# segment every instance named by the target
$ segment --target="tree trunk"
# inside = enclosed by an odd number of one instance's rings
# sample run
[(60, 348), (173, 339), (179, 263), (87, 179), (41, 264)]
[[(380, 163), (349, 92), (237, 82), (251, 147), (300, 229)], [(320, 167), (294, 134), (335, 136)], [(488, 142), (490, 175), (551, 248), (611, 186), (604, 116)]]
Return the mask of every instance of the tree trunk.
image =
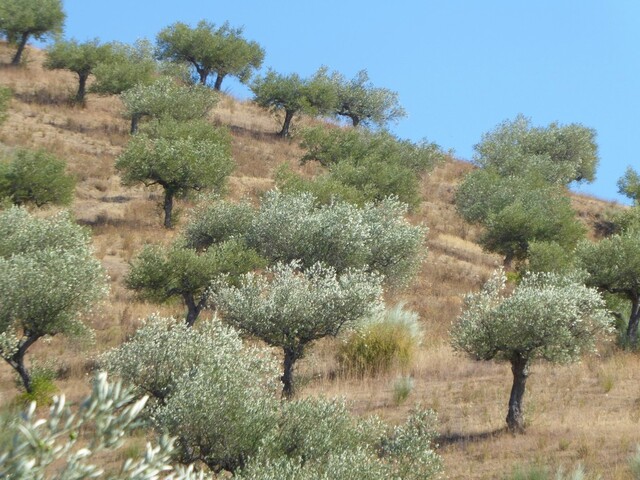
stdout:
[(628, 324), (627, 333), (627, 340), (630, 347), (635, 347), (637, 343), (638, 328), (640, 320), (640, 299), (637, 295), (631, 299), (632, 303), (631, 313)]
[(503, 268), (505, 272), (510, 272), (512, 269), (512, 265), (514, 258), (513, 254), (509, 253), (505, 256), (505, 258), (503, 262)]
[(16, 52), (11, 62), (11, 65), (16, 66), (20, 64), (22, 54), (26, 45), (29, 36), (29, 32), (23, 32), (21, 36), (20, 40), (18, 43), (18, 47)]
[(171, 218), (173, 206), (173, 201), (174, 193), (172, 189), (165, 187), (165, 194), (163, 207), (164, 213), (164, 227), (168, 229), (172, 229), (172, 220)]
[(140, 118), (141, 120), (141, 115), (139, 114), (133, 114), (131, 120), (131, 124), (130, 133), (131, 135), (135, 135), (138, 131), (138, 126)]
[(84, 105), (85, 101), (86, 87), (86, 83), (89, 75), (90, 74), (86, 73), (79, 74), (79, 85), (75, 100), (78, 103)]
[(360, 118), (356, 115), (352, 114), (350, 117), (352, 121), (352, 126), (357, 128), (360, 122)]
[(196, 69), (199, 75), (199, 80), (201, 85), (206, 85), (207, 78), (209, 73), (207, 70), (196, 67)]
[(294, 111), (289, 110), (285, 110), (285, 118), (284, 123), (282, 129), (279, 133), (278, 135), (283, 138), (285, 138), (289, 136), (289, 132), (290, 124), (292, 120), (295, 113)]
[(27, 336), (26, 340), (21, 344), (15, 354), (10, 357), (5, 359), (9, 364), (18, 374), (25, 388), (28, 393), (33, 393), (33, 389), (32, 380), (28, 371), (25, 366), (25, 358), (26, 352), (31, 345), (37, 341), (41, 336)]
[(183, 298), (185, 303), (187, 307), (187, 311), (186, 322), (189, 327), (192, 327), (199, 315), (199, 314), (204, 306), (204, 298), (197, 304), (196, 304), (192, 294), (187, 293), (183, 293)]
[(214, 90), (219, 91), (221, 90), (221, 85), (225, 75), (218, 73), (214, 84)]
[(295, 388), (293, 380), (293, 372), (295, 363), (299, 356), (295, 350), (290, 348), (284, 347), (284, 360), (283, 364), (284, 368), (283, 374), (281, 378), (283, 385), (282, 396), (286, 399), (291, 399), (295, 393)]
[(529, 373), (528, 363), (528, 359), (523, 358), (521, 354), (517, 354), (515, 358), (511, 360), (512, 371), (513, 375), (513, 382), (509, 402), (508, 413), (506, 420), (508, 427), (510, 431), (520, 433), (524, 431), (523, 400), (527, 378)]

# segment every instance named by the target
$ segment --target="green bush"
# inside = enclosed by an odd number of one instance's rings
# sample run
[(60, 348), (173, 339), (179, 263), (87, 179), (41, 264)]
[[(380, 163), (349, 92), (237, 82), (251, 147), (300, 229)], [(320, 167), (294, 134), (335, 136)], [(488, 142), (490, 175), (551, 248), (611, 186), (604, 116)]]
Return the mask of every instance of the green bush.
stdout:
[(401, 303), (392, 309), (388, 309), (379, 315), (372, 318), (364, 325), (345, 340), (338, 351), (338, 362), (345, 371), (358, 375), (370, 375), (387, 372), (395, 368), (406, 370), (410, 367), (414, 359), (416, 351), (421, 342), (422, 333), (418, 321), (418, 314), (404, 309)]
[[(20, 404), (29, 405), (32, 401), (40, 405), (46, 405), (51, 404), (53, 397), (58, 391), (58, 389), (54, 382), (56, 375), (56, 371), (48, 365), (37, 364), (34, 362), (31, 368), (31, 392), (25, 391), (16, 397), (16, 403)], [(22, 386), (22, 382), (17, 376), (16, 382), (19, 387)]]
[(32, 203), (39, 207), (48, 204), (66, 205), (72, 201), (75, 185), (75, 181), (73, 177), (65, 173), (66, 167), (66, 162), (43, 150), (33, 151), (25, 149), (20, 149), (10, 158), (0, 162), (0, 197), (8, 197), (13, 204), (20, 205)]

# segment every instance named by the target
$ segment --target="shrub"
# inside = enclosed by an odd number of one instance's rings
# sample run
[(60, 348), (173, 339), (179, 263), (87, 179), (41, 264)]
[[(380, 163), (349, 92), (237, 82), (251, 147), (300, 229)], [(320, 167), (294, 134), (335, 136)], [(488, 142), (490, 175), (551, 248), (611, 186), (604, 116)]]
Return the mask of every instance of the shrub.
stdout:
[(388, 309), (372, 318), (351, 335), (347, 339), (340, 348), (338, 354), (338, 361), (342, 368), (348, 372), (359, 375), (374, 374), (387, 372), (394, 368), (405, 370), (410, 367), (417, 349), (421, 342), (422, 333), (418, 321), (418, 315), (414, 312), (404, 310), (403, 305), (399, 304), (392, 309)]
[(16, 151), (12, 158), (5, 161), (4, 166), (0, 164), (0, 176), (5, 177), (0, 180), (0, 197), (8, 196), (13, 204), (20, 205), (32, 203), (39, 207), (49, 204), (67, 205), (72, 201), (75, 185), (75, 181), (73, 177), (65, 173), (67, 163), (42, 150), (34, 151), (23, 149)]

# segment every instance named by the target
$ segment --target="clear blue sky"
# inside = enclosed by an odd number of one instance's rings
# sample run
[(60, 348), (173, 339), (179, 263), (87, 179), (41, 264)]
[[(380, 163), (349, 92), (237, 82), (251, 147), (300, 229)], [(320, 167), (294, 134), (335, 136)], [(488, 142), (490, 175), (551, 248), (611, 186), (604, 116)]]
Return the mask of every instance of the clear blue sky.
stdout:
[[(397, 135), (417, 141), (425, 137), (447, 149), (452, 148), (460, 159), (470, 159), (482, 134), (521, 112), (532, 119), (535, 125), (579, 123), (597, 130), (600, 160), (596, 183), (577, 189), (608, 200), (624, 201), (617, 193), (616, 182), (629, 164), (640, 169), (640, 158), (636, 150), (640, 139), (640, 2), (634, 0), (540, 0), (527, 2), (510, 0), (397, 0), (392, 2), (379, 0), (272, 1), (260, 0), (199, 1), (193, 0), (63, 0), (67, 16), (65, 35), (82, 41), (96, 37), (104, 41), (132, 42), (141, 37), (154, 41), (158, 31), (178, 20), (194, 25), (201, 19), (245, 27), (245, 37), (261, 44), (266, 51), (264, 66), (283, 73), (311, 74), (322, 64), (351, 78), (359, 69), (367, 69), (373, 84), (396, 91), (409, 116), (392, 128)], [(239, 98), (251, 96), (245, 87), (226, 78), (222, 88)]]

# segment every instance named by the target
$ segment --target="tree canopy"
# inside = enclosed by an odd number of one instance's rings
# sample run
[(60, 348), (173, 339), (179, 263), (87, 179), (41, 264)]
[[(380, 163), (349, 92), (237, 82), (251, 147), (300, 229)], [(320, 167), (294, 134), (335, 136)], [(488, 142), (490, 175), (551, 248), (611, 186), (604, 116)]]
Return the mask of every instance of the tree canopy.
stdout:
[(102, 63), (111, 61), (113, 53), (113, 44), (101, 44), (97, 38), (93, 40), (80, 43), (75, 40), (59, 40), (47, 49), (47, 57), (45, 61), (44, 66), (49, 69), (59, 69), (68, 70), (77, 74), (79, 82), (77, 92), (75, 96), (75, 101), (83, 105), (85, 100), (87, 80), (97, 66)]
[(596, 134), (594, 130), (578, 124), (561, 125), (553, 122), (546, 127), (534, 127), (526, 116), (520, 115), (513, 120), (504, 121), (492, 131), (483, 135), (481, 142), (475, 146), (476, 154), (474, 158), (475, 163), (484, 168), (491, 167), (504, 177), (511, 175), (520, 175), (531, 168), (545, 173), (550, 183), (567, 184), (573, 181), (594, 181), (599, 158), (595, 141)]
[(636, 170), (629, 166), (626, 170), (624, 175), (618, 180), (617, 184), (619, 193), (624, 195), (631, 199), (636, 205), (640, 205), (640, 175)]
[(352, 80), (346, 80), (342, 74), (335, 72), (331, 75), (331, 79), (336, 89), (336, 102), (334, 110), (335, 115), (349, 118), (354, 127), (360, 125), (375, 126), (383, 128), (388, 124), (406, 116), (405, 110), (400, 106), (397, 93), (385, 88), (374, 87), (370, 81), (366, 70), (360, 70)]
[(0, 0), (0, 33), (7, 38), (8, 42), (17, 45), (17, 50), (10, 64), (16, 65), (20, 63), (25, 46), (30, 37), (41, 40), (49, 36), (54, 36), (62, 32), (66, 15), (63, 10), (61, 0)]
[(119, 94), (138, 85), (148, 85), (153, 81), (158, 69), (157, 63), (154, 58), (152, 45), (147, 41), (143, 40), (131, 45), (115, 42), (111, 43), (112, 51), (108, 58), (95, 66), (92, 71), (96, 81), (90, 87), (90, 92), (107, 95), (112, 94)]
[(480, 292), (468, 295), (465, 299), (463, 312), (453, 325), (451, 332), (451, 339), (454, 349), (468, 354), (478, 360), (501, 360), (511, 362), (513, 381), (506, 422), (511, 430), (520, 431), (524, 428), (523, 407), (522, 403), (531, 362), (538, 358), (553, 362), (565, 363), (577, 360), (582, 352), (594, 349), (596, 333), (610, 330), (611, 320), (607, 312), (604, 300), (595, 289), (586, 287), (579, 278), (562, 276), (550, 273), (539, 273), (526, 276), (510, 295), (506, 294), (506, 278), (503, 272), (497, 272), (484, 286)]
[(59, 334), (74, 335), (85, 334), (89, 329), (81, 322), (80, 315), (92, 307), (94, 302), (107, 293), (106, 277), (100, 264), (92, 255), (88, 235), (64, 213), (48, 218), (34, 218), (22, 208), (14, 207), (0, 213), (0, 290), (2, 294), (0, 305), (0, 355), (18, 374), (27, 392), (32, 393), (31, 375), (25, 363), (26, 351), (40, 338)]
[(139, 83), (121, 94), (121, 98), (125, 108), (124, 115), (131, 119), (131, 133), (135, 134), (138, 130), (139, 121), (144, 117), (149, 117), (162, 120), (167, 118), (182, 121), (204, 119), (211, 109), (218, 101), (218, 95), (207, 88), (199, 85), (182, 85), (168, 77), (161, 77), (149, 84)]
[(329, 113), (336, 100), (336, 94), (325, 68), (320, 68), (311, 78), (303, 78), (296, 74), (285, 75), (269, 70), (265, 76), (255, 79), (251, 86), (254, 96), (254, 101), (260, 106), (277, 112), (284, 111), (284, 122), (278, 136), (285, 137), (290, 136), (290, 128), (291, 122), (296, 114), (303, 113), (314, 115)]
[(220, 90), (223, 79), (228, 75), (237, 77), (243, 83), (248, 82), (253, 72), (261, 67), (264, 57), (264, 51), (257, 42), (243, 39), (243, 28), (233, 28), (227, 22), (218, 28), (213, 23), (201, 20), (194, 29), (181, 22), (177, 22), (161, 31), (157, 36), (158, 58), (178, 62), (186, 62), (192, 65), (198, 74), (200, 83), (205, 85), (210, 74), (216, 74), (214, 85), (215, 90)]

